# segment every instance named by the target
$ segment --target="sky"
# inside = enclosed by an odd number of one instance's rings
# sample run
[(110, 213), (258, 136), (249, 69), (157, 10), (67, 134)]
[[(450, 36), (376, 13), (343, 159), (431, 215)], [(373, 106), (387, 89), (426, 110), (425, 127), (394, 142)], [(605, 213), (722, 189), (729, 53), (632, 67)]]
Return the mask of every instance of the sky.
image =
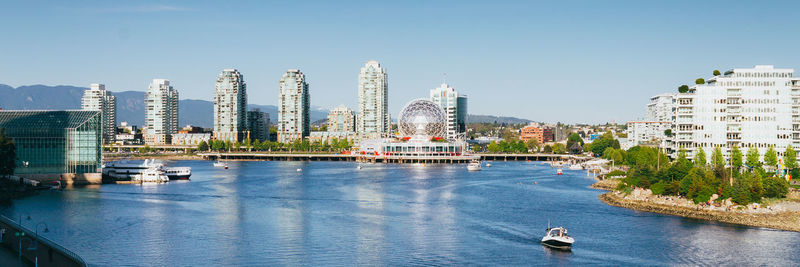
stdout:
[(300, 68), (310, 84), (311, 105), (328, 109), (341, 105), (357, 108), (357, 79), (360, 67), (368, 60), (378, 60), (388, 73), (390, 113), (395, 117), (409, 100), (428, 97), (429, 91), (445, 81), (469, 99), (469, 113), (517, 117), (546, 122), (588, 123), (622, 122), (642, 118), (650, 95), (676, 91), (679, 85), (692, 83), (697, 77), (709, 77), (713, 71), (767, 65), (800, 70), (800, 30), (797, 18), (800, 1), (443, 1), (117, 1), (0, 1), (0, 83), (15, 86), (38, 84), (87, 86), (91, 83), (104, 83), (110, 91), (145, 91), (152, 78), (168, 78), (184, 99), (212, 100), (216, 76), (225, 68), (235, 68), (244, 74), (250, 103), (277, 105), (278, 81), (287, 69)]

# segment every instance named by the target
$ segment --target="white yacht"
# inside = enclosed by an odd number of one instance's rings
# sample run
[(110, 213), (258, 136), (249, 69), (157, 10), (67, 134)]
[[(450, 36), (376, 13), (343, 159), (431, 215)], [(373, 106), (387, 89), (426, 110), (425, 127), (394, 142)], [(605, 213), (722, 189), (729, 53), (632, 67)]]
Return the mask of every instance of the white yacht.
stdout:
[(133, 179), (135, 175), (140, 174), (151, 168), (156, 168), (162, 171), (163, 174), (172, 180), (183, 179), (188, 179), (191, 175), (191, 167), (168, 167), (161, 162), (153, 159), (147, 159), (143, 161), (136, 161), (122, 160), (113, 162), (109, 162), (103, 165), (102, 170), (103, 179), (113, 181), (125, 181)]
[(223, 167), (227, 169), (227, 164), (223, 162), (219, 161), (215, 161), (213, 164), (214, 167)]
[(156, 167), (152, 167), (145, 170), (138, 174), (133, 175), (131, 180), (136, 182), (147, 183), (160, 183), (169, 182), (170, 179), (165, 175), (164, 176), (164, 171), (160, 168)]
[(467, 167), (468, 171), (480, 171), (481, 169), (481, 162), (478, 160), (472, 160), (468, 165)]
[(575, 240), (567, 234), (567, 229), (562, 227), (556, 227), (552, 228), (547, 228), (545, 236), (541, 240), (542, 244), (551, 247), (561, 249), (570, 249)]

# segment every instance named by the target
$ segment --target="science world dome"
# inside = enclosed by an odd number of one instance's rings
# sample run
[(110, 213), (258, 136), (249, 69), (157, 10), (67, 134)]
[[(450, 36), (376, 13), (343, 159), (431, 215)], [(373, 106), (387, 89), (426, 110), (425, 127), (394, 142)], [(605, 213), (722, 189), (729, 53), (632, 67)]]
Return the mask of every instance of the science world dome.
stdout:
[(438, 105), (431, 101), (424, 99), (417, 99), (411, 101), (401, 110), (398, 122), (399, 131), (402, 136), (407, 137), (443, 137), (446, 133), (446, 116), (444, 112)]

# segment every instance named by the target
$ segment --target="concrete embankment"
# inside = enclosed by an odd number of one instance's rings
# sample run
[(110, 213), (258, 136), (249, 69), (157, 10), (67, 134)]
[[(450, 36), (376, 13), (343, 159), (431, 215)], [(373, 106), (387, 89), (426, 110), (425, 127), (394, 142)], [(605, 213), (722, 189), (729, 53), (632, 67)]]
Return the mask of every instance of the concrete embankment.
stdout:
[(20, 243), (22, 248), (22, 257), (28, 261), (39, 266), (62, 266), (69, 267), (73, 266), (80, 267), (87, 266), (81, 257), (65, 248), (41, 236), (37, 237), (35, 232), (22, 227), (17, 223), (6, 217), (0, 215), (0, 244), (16, 254), (19, 252)]
[(697, 219), (716, 221), (733, 224), (761, 227), (800, 232), (800, 213), (796, 211), (768, 212), (756, 212), (722, 211), (710, 210), (699, 208), (693, 208), (676, 205), (668, 205), (653, 203), (648, 201), (625, 199), (624, 193), (616, 192), (608, 192), (599, 196), (600, 200), (609, 205), (641, 211), (658, 213)]

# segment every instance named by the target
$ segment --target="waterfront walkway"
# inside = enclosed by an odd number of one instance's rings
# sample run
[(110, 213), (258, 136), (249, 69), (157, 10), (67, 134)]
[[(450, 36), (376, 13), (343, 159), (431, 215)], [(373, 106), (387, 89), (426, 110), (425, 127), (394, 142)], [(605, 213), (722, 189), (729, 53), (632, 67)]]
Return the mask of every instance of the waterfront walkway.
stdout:
[[(14, 252), (10, 250), (5, 247), (0, 245), (0, 266), (18, 266), (19, 262), (18, 261), (18, 255)], [(33, 264), (27, 261), (23, 261), (24, 266), (34, 266)]]
[(572, 155), (558, 154), (476, 154), (453, 156), (401, 156), (340, 154), (317, 154), (309, 153), (305, 154), (252, 152), (213, 152), (211, 153), (199, 153), (198, 155), (207, 160), (242, 160), (265, 161), (340, 161), (363, 162), (386, 163), (467, 163), (472, 160), (476, 159), (494, 161), (565, 161), (573, 163), (582, 162), (592, 158)]

